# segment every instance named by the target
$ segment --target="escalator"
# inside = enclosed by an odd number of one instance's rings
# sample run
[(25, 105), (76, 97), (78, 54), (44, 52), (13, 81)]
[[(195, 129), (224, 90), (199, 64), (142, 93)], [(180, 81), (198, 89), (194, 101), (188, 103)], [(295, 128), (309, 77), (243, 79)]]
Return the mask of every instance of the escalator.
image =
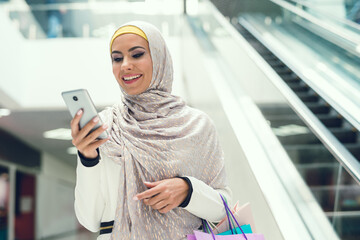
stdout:
[[(360, 193), (359, 184), (351, 174), (342, 170), (342, 166), (339, 162), (307, 125), (289, 105), (259, 104), (258, 106), (295, 166), (341, 239), (351, 240), (360, 238)], [(288, 87), (306, 106), (352, 155), (356, 160), (360, 162), (360, 145), (359, 130), (355, 127), (325, 99), (305, 81), (263, 44), (251, 32), (256, 32), (255, 28), (251, 27), (252, 22), (257, 24), (262, 21), (263, 25), (267, 20), (259, 21), (259, 16), (251, 16), (247, 15), (234, 24), (238, 31), (252, 46), (274, 70)], [(291, 26), (293, 30), (299, 26)], [(314, 44), (322, 44), (323, 40)], [(291, 28), (287, 26), (281, 29)], [(338, 49), (333, 45), (332, 49)], [(314, 36), (315, 40), (320, 37)]]

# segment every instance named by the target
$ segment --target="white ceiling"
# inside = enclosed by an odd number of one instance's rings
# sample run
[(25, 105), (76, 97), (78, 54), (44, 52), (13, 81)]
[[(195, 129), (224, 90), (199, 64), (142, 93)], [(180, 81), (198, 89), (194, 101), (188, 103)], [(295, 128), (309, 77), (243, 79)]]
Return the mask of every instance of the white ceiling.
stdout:
[(9, 116), (1, 117), (0, 120), (0, 127), (26, 143), (41, 152), (46, 152), (52, 155), (58, 159), (67, 163), (73, 166), (76, 164), (76, 157), (67, 153), (67, 149), (72, 146), (71, 141), (67, 140), (47, 139), (43, 137), (43, 132), (59, 128), (69, 128), (69, 124), (71, 120), (71, 116), (66, 109), (62, 110), (45, 110), (23, 111), (13, 111)]

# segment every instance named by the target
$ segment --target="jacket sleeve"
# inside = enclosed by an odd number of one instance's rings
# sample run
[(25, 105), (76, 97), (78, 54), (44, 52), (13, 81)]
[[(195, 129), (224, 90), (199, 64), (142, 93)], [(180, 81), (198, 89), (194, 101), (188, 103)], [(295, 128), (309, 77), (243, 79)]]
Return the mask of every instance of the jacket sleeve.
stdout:
[(232, 195), (231, 188), (227, 187), (219, 189), (214, 189), (202, 181), (198, 179), (193, 177), (187, 176), (191, 182), (193, 190), (192, 195), (188, 204), (184, 209), (188, 211), (196, 216), (200, 218), (205, 219), (211, 222), (218, 222), (222, 220), (226, 215), (225, 207), (221, 198), (220, 193), (227, 201), (229, 206), (231, 206), (231, 199)]
[(90, 166), (86, 166), (81, 162), (85, 160), (80, 158), (79, 156), (77, 162), (76, 176), (75, 197), (75, 201), (74, 205), (75, 209), (75, 213), (80, 224), (82, 225), (90, 231), (95, 232), (100, 231), (100, 225), (105, 206), (105, 202), (103, 197), (101, 185), (102, 161), (99, 161), (96, 165)]

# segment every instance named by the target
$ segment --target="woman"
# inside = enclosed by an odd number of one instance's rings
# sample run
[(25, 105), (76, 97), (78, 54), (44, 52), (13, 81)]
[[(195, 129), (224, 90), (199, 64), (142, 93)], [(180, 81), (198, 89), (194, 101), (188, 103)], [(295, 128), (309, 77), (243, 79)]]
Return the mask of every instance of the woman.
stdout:
[[(231, 191), (226, 185), (223, 155), (219, 145), (214, 126), (208, 116), (198, 110), (189, 107), (178, 97), (171, 95), (173, 72), (171, 56), (159, 31), (152, 25), (142, 22), (132, 22), (122, 26), (114, 33), (110, 45), (113, 73), (121, 88), (123, 95), (122, 102), (104, 110), (100, 115), (105, 124), (92, 133), (88, 134), (100, 119), (96, 118), (80, 130), (78, 125), (82, 114), (81, 109), (71, 122), (73, 141), (79, 153), (75, 194), (75, 210), (79, 222), (92, 232), (100, 231), (99, 239), (186, 239), (186, 235), (200, 227), (202, 218), (212, 221), (219, 221), (226, 215), (219, 192), (230, 201)], [(96, 139), (107, 128), (110, 138), (101, 140)]]

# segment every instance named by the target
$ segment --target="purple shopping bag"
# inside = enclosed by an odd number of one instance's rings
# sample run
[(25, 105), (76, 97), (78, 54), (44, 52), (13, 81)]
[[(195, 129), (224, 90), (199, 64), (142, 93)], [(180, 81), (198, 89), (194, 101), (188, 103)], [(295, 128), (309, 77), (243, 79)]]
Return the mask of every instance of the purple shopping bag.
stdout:
[(261, 234), (244, 234), (246, 235), (246, 239), (243, 234), (231, 235), (214, 235), (207, 233), (198, 231), (194, 231), (194, 238), (191, 239), (187, 238), (190, 240), (246, 240), (244, 239), (251, 240), (265, 240), (263, 235)]
[[(215, 235), (211, 228), (210, 227), (207, 221), (202, 219), (203, 227), (204, 231), (209, 231), (207, 232), (194, 231), (194, 235), (187, 235), (187, 239), (190, 240), (265, 240), (264, 236), (261, 234), (245, 234), (241, 228), (240, 224), (238, 223), (230, 209), (221, 194), (220, 195), (225, 207), (230, 228), (230, 229), (233, 234), (233, 235)], [(233, 228), (230, 221), (230, 217), (229, 212), (231, 216), (236, 223), (239, 229), (241, 230), (242, 234), (235, 234), (235, 236), (232, 229), (234, 229)]]
[(196, 238), (194, 234), (189, 234), (188, 236), (187, 234), (187, 239), (190, 240), (196, 240)]

